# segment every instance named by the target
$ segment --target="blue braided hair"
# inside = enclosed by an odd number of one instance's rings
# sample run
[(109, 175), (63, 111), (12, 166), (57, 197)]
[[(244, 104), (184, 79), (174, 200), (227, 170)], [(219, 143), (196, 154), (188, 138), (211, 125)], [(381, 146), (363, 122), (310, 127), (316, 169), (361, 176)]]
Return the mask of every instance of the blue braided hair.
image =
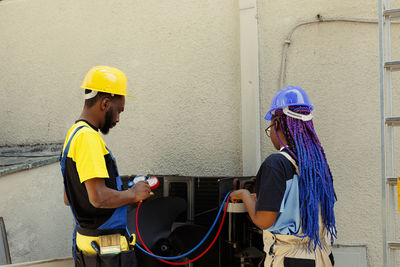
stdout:
[[(303, 235), (299, 237), (306, 237), (310, 238), (308, 248), (315, 250), (317, 246), (321, 247), (319, 232), (319, 208), (321, 208), (321, 212), (324, 224), (330, 236), (332, 245), (337, 233), (335, 224), (334, 205), (336, 198), (333, 185), (332, 175), (322, 146), (314, 129), (312, 120), (304, 121), (290, 117), (284, 114), (281, 108), (275, 111), (274, 120), (277, 120), (282, 129), (287, 142), (287, 146), (283, 144), (281, 140), (279, 141), (289, 152), (293, 156), (297, 163), (299, 168), (299, 187), (300, 211)], [(311, 113), (310, 108), (305, 106), (290, 106), (289, 109), (297, 113), (307, 115)]]

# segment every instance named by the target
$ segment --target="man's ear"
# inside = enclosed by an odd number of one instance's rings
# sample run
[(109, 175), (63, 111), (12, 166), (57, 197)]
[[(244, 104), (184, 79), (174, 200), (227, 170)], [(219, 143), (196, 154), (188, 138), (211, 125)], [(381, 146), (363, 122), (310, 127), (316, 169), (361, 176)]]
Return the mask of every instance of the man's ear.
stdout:
[(111, 100), (109, 98), (105, 97), (101, 99), (100, 102), (100, 107), (101, 111), (105, 111), (106, 112), (110, 109), (111, 105)]

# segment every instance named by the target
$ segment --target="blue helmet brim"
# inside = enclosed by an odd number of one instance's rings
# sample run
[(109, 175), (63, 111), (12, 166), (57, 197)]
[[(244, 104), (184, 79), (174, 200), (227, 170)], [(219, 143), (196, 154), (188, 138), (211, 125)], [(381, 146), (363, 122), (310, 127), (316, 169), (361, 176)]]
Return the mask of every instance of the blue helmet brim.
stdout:
[(264, 119), (268, 121), (270, 121), (272, 119), (273, 115), (272, 116), (272, 111), (267, 111), (269, 112), (265, 115)]

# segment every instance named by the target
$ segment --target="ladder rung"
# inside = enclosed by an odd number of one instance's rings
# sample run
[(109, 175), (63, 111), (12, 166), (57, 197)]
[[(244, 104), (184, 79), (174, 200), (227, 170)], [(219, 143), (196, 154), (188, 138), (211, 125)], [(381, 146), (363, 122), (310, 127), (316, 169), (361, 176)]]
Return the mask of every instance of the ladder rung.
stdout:
[(388, 117), (385, 119), (385, 123), (390, 126), (400, 126), (400, 117)]
[(392, 177), (388, 178), (386, 178), (386, 183), (390, 185), (397, 185), (397, 179), (395, 176), (394, 178)]
[(391, 249), (400, 249), (400, 242), (394, 241), (390, 241), (388, 242), (387, 243), (388, 247)]
[(400, 61), (393, 61), (389, 62), (385, 62), (384, 66), (385, 68), (390, 70), (393, 71), (400, 70)]
[(387, 9), (389, 10), (384, 10), (383, 13), (384, 16), (389, 17), (399, 17), (400, 15), (400, 9)]

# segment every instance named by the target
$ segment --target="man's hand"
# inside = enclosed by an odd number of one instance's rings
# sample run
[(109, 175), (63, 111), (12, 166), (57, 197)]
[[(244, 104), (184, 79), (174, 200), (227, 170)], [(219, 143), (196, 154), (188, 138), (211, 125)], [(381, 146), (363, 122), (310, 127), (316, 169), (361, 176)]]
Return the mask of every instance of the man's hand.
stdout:
[(140, 201), (147, 199), (150, 195), (151, 190), (149, 185), (147, 181), (141, 181), (137, 183), (132, 187), (129, 190), (133, 196), (131, 205), (132, 204), (134, 204)]
[(104, 178), (92, 178), (84, 182), (88, 193), (88, 197), (91, 204), (96, 208), (117, 208), (126, 205), (131, 205), (148, 198), (150, 195), (150, 187), (147, 182), (143, 181), (138, 183), (134, 186), (127, 190), (119, 191), (114, 189), (108, 188), (105, 184)]

